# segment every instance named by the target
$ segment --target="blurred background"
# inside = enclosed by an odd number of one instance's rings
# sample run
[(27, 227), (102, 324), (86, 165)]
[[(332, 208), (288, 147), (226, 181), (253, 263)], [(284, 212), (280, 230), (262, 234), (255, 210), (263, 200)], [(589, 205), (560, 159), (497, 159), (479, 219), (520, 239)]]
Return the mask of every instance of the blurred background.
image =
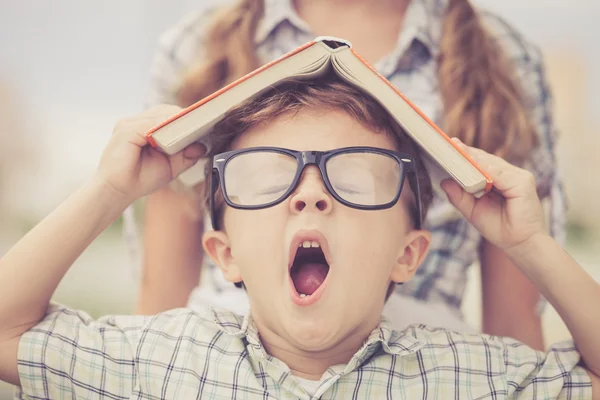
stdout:
[[(89, 2), (74, 0), (57, 0), (52, 2), (0, 0), (0, 256), (35, 224), (91, 176), (115, 122), (121, 118), (142, 111), (149, 81), (148, 70), (160, 33), (174, 24), (187, 13), (224, 0), (141, 0)], [(600, 54), (596, 41), (600, 34), (600, 3), (592, 0), (503, 0), (473, 0), (475, 4), (504, 16), (531, 41), (542, 48), (555, 98), (555, 116), (561, 135), (559, 146), (559, 168), (563, 174), (570, 204), (567, 249), (600, 282), (600, 186), (593, 163), (600, 149), (600, 114), (594, 111), (600, 109)], [(128, 250), (121, 236), (121, 221), (117, 221), (78, 260), (58, 289), (54, 300), (88, 311), (94, 316), (131, 312), (136, 296), (136, 279)], [(478, 271), (474, 266), (464, 307), (468, 320), (477, 326), (480, 322)], [(554, 310), (548, 308), (544, 315), (544, 332), (548, 343), (570, 337)], [(10, 398), (8, 387), (0, 382), (0, 399)]]

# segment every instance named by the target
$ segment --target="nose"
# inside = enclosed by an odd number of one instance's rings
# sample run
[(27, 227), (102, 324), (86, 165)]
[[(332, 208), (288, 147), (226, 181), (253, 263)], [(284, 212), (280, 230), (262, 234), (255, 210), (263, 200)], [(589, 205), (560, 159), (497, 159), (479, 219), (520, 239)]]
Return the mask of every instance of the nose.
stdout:
[(291, 212), (296, 213), (304, 211), (319, 211), (325, 213), (329, 213), (332, 208), (333, 200), (324, 183), (319, 170), (316, 166), (308, 166), (303, 172), (298, 185), (291, 196), (290, 202)]

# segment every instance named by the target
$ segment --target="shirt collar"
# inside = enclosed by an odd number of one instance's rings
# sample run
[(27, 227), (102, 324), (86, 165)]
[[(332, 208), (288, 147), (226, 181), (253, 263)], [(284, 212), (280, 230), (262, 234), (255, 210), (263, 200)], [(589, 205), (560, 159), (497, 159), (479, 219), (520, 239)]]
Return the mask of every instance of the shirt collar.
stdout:
[[(392, 355), (402, 356), (414, 353), (420, 349), (423, 345), (418, 339), (407, 330), (399, 332), (392, 330), (390, 321), (383, 316), (377, 328), (372, 331), (362, 346), (347, 365), (345, 369), (348, 372), (355, 369), (367, 360), (377, 351), (381, 349), (386, 353)], [(247, 316), (243, 317), (232, 312), (219, 310), (211, 310), (212, 318), (221, 331), (228, 335), (239, 338), (245, 338), (254, 350), (250, 352), (251, 356), (262, 358), (270, 358), (260, 341), (258, 330), (251, 316)]]
[(353, 357), (346, 367), (344, 373), (348, 373), (357, 368), (379, 351), (382, 351), (390, 355), (403, 356), (414, 353), (420, 349), (423, 345), (420, 341), (407, 330), (399, 332), (393, 330), (390, 322), (387, 318), (382, 316), (380, 323), (377, 328), (373, 330), (362, 346)]
[(439, 53), (439, 49), (441, 37), (441, 31), (444, 13), (448, 0), (412, 0), (407, 8), (405, 18), (398, 39), (396, 47), (397, 50), (406, 50), (415, 39), (425, 46), (431, 55), (435, 56)]
[[(411, 0), (408, 6), (401, 31), (398, 38), (395, 52), (399, 58), (415, 39), (421, 42), (429, 51), (434, 56), (438, 54), (444, 12), (448, 4), (448, 0)], [(277, 26), (286, 21), (293, 25), (298, 30), (310, 34), (311, 30), (307, 24), (295, 11), (292, 0), (265, 0), (263, 19), (259, 22), (255, 35), (255, 43), (258, 45), (265, 41), (274, 31)]]
[(238, 338), (247, 338), (248, 342), (254, 345), (260, 345), (260, 342), (257, 329), (252, 318), (248, 317), (249, 316), (244, 317), (230, 311), (220, 310), (216, 310), (211, 308), (210, 311), (214, 322), (222, 332), (230, 336)]
[(274, 30), (278, 26), (285, 21), (290, 22), (296, 29), (310, 34), (311, 29), (308, 25), (296, 12), (293, 5), (292, 0), (264, 0), (264, 13), (262, 18), (257, 27), (255, 35), (255, 43), (258, 45), (265, 41)]

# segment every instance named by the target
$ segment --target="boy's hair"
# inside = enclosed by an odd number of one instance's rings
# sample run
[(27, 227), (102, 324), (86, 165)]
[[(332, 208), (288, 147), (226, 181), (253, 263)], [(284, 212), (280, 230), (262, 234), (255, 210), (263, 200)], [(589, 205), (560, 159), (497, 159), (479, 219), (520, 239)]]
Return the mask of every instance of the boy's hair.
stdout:
[[(389, 135), (395, 142), (397, 150), (413, 156), (416, 162), (417, 178), (419, 182), (421, 198), (422, 216), (424, 218), (433, 196), (431, 182), (416, 145), (390, 115), (373, 97), (348, 84), (331, 75), (322, 79), (310, 81), (289, 81), (267, 91), (230, 110), (220, 122), (216, 124), (211, 132), (211, 149), (208, 157), (230, 150), (233, 141), (245, 132), (260, 125), (265, 124), (282, 115), (295, 114), (304, 110), (316, 110), (323, 112), (338, 110), (347, 114), (367, 128), (377, 133)], [(212, 170), (212, 164), (208, 163), (205, 168), (204, 203), (208, 210), (209, 200), (209, 186)], [(413, 224), (417, 223), (419, 217), (416, 205), (417, 199), (413, 197), (410, 208), (410, 213)], [(219, 190), (215, 196), (215, 203), (218, 208), (218, 215), (221, 220), (224, 212), (221, 208), (224, 202)], [(407, 190), (410, 184), (408, 178), (404, 184), (403, 190)], [(416, 188), (411, 188), (414, 196)]]
[[(526, 103), (511, 65), (497, 42), (483, 27), (479, 17), (468, 0), (449, 0), (444, 16), (441, 36), (440, 51), (437, 61), (439, 86), (444, 106), (443, 128), (449, 135), (458, 137), (465, 143), (488, 151), (518, 164), (528, 159), (532, 149), (538, 144), (535, 129), (529, 118)], [(235, 5), (225, 8), (216, 15), (203, 43), (204, 49), (202, 61), (182, 82), (178, 95), (180, 106), (187, 106), (209, 95), (227, 84), (259, 67), (260, 63), (253, 40), (256, 28), (264, 12), (264, 0), (239, 0)]]

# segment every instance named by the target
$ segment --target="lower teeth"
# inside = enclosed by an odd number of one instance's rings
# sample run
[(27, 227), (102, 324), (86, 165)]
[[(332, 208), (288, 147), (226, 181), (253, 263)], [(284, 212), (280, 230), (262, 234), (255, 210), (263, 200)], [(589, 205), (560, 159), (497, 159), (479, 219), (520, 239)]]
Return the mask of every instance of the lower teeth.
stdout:
[(304, 294), (300, 294), (301, 299), (302, 298), (304, 298), (308, 295)]

